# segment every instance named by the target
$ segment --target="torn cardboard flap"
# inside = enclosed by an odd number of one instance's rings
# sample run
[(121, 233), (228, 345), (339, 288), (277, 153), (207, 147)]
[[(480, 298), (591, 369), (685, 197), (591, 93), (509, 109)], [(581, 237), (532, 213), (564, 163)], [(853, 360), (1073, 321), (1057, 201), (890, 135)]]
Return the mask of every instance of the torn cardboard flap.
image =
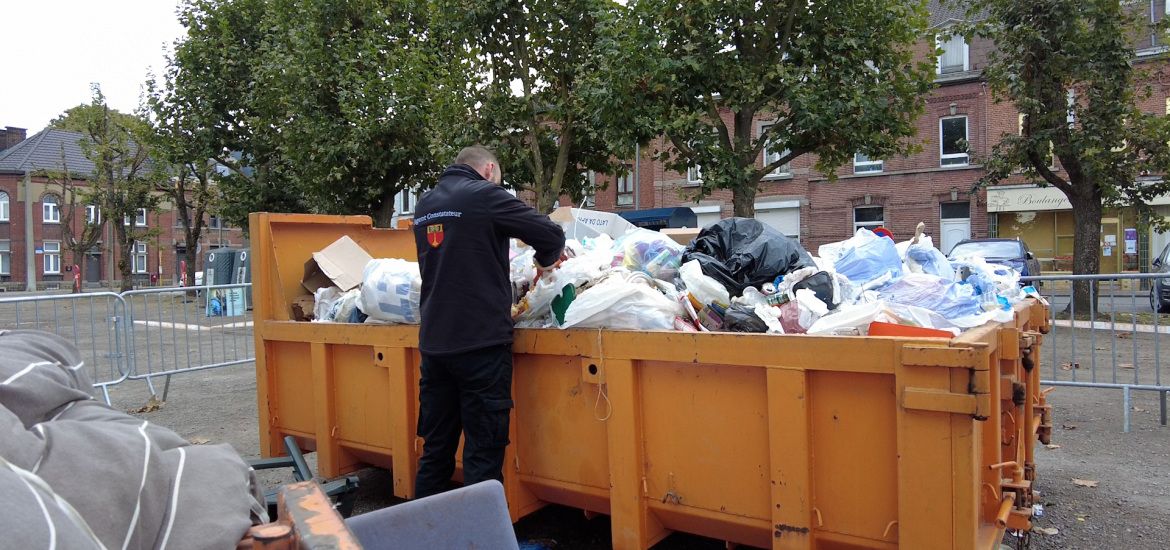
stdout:
[(567, 238), (595, 237), (604, 234), (616, 239), (636, 227), (632, 224), (617, 214), (569, 207), (558, 207), (549, 217), (564, 228)]
[(685, 246), (689, 245), (700, 233), (702, 229), (696, 228), (664, 228), (659, 230), (660, 233), (670, 238), (676, 242)]
[(373, 259), (366, 251), (348, 236), (343, 236), (323, 250), (313, 253), (312, 258), (305, 265), (302, 286), (311, 294), (321, 287), (336, 286), (343, 291), (351, 290), (361, 284), (365, 267)]

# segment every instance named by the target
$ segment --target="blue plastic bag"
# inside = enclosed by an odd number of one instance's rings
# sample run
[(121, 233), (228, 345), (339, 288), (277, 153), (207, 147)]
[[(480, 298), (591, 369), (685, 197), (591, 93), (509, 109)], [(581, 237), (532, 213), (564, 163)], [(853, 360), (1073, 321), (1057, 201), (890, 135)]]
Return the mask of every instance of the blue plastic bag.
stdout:
[(917, 264), (921, 269), (922, 273), (933, 275), (950, 280), (954, 278), (954, 269), (950, 262), (943, 253), (931, 245), (923, 244), (912, 244), (907, 250), (907, 258)]
[(890, 303), (920, 307), (934, 312), (946, 318), (951, 319), (982, 313), (980, 301), (971, 285), (962, 284), (929, 274), (908, 274), (882, 290), (881, 297)]
[(853, 238), (843, 243), (846, 247), (840, 257), (834, 261), (834, 269), (858, 285), (862, 285), (888, 275), (892, 278), (898, 278), (902, 273), (902, 262), (894, 243), (891, 239), (880, 237), (866, 229), (860, 229)]

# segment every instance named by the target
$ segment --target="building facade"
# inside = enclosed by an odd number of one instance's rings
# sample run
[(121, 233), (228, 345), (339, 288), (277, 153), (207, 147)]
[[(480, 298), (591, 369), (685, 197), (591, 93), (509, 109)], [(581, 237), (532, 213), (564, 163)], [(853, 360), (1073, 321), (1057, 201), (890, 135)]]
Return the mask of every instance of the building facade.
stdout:
[[(963, 16), (961, 11), (931, 2), (931, 24), (943, 53), (936, 58), (935, 88), (925, 98), (925, 112), (916, 122), (920, 152), (911, 156), (873, 160), (857, 154), (852, 164), (838, 169), (835, 182), (815, 170), (816, 156), (804, 155), (764, 180), (755, 200), (756, 217), (789, 235), (798, 238), (809, 249), (850, 237), (858, 228), (886, 227), (900, 240), (911, 236), (920, 221), (944, 253), (965, 238), (1005, 237), (1025, 239), (1045, 271), (1071, 271), (1072, 245), (1072, 210), (1059, 191), (1019, 177), (987, 189), (977, 186), (984, 173), (978, 162), (1004, 135), (1021, 132), (1021, 115), (1010, 102), (996, 102), (982, 76), (993, 44), (979, 38), (968, 44), (961, 36), (948, 36), (947, 29)], [(649, 154), (669, 145), (660, 138), (639, 158), (625, 163), (639, 168), (626, 177), (596, 175), (601, 188), (594, 200), (597, 209), (615, 212), (649, 208), (687, 206), (696, 212), (700, 227), (732, 214), (731, 191), (718, 191), (707, 197), (694, 199), (702, 177), (702, 167), (691, 167), (687, 174), (667, 170)], [(1170, 236), (1143, 229), (1132, 208), (1106, 212), (1101, 247), (1103, 272), (1145, 271), (1150, 261), (1170, 240)], [(1150, 82), (1152, 95), (1139, 106), (1146, 112), (1170, 115), (1170, 82)], [(1138, 64), (1164, 63), (1165, 46), (1156, 38), (1134, 45)], [(1170, 217), (1170, 197), (1161, 197), (1153, 203), (1162, 215)], [(763, 167), (768, 156), (779, 153), (783, 144), (768, 147), (756, 162)], [(1164, 17), (1167, 2), (1158, 1), (1151, 16)], [(770, 121), (763, 117), (753, 122), (755, 136)], [(920, 56), (932, 56), (934, 44), (919, 45)], [(724, 121), (731, 129), (735, 123), (725, 111)]]
[[(79, 175), (92, 173), (93, 165), (86, 159), (79, 146), (80, 134), (49, 128), (0, 151), (0, 289), (11, 290), (70, 288), (76, 275), (88, 287), (112, 286), (122, 278), (117, 264), (121, 253), (114, 244), (114, 223), (122, 223), (151, 235), (135, 243), (129, 259), (136, 285), (173, 285), (179, 282), (183, 261), (195, 261), (197, 270), (201, 270), (203, 251), (221, 246), (246, 247), (247, 242), (240, 228), (226, 227), (216, 216), (208, 216), (197, 251), (186, 251), (184, 230), (176, 213), (165, 202), (158, 211), (139, 210), (134, 219), (108, 220), (96, 205), (77, 204), (64, 194), (60, 180), (47, 177), (48, 172), (60, 172), (65, 165), (74, 176), (73, 185), (83, 187), (88, 183)], [(67, 232), (79, 237), (87, 223), (99, 223), (102, 227), (98, 242), (80, 257), (76, 257), (68, 248)]]

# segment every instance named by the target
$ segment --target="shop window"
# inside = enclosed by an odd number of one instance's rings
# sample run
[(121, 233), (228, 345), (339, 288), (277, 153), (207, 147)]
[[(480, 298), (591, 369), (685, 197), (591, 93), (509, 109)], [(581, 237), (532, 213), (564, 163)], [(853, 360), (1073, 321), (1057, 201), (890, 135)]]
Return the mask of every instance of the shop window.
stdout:
[(854, 209), (854, 223), (853, 228), (855, 233), (859, 229), (864, 228), (872, 231), (872, 230), (884, 225), (884, 208), (880, 206), (870, 206), (868, 207), (858, 207)]
[(968, 132), (968, 116), (954, 116), (940, 119), (940, 165), (944, 167), (951, 166), (966, 166), (970, 160), (967, 150)]
[(61, 242), (47, 241), (43, 243), (43, 266), (45, 274), (61, 274)]
[(634, 204), (634, 177), (630, 166), (626, 164), (623, 168), (624, 173), (616, 176), (616, 204), (619, 206), (630, 206)]
[(43, 223), (60, 223), (61, 215), (57, 197), (52, 195), (47, 195), (42, 198), (43, 210)]
[(884, 162), (880, 159), (873, 159), (862, 153), (855, 153), (853, 164), (855, 174), (872, 173), (882, 172), (884, 168)]

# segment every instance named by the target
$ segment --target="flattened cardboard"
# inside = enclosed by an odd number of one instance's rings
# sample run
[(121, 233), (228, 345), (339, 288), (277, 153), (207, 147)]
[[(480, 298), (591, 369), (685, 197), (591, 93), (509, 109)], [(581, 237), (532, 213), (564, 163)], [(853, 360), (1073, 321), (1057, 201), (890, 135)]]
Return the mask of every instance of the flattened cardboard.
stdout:
[(687, 245), (698, 236), (701, 231), (699, 228), (664, 228), (658, 231), (676, 242), (685, 246)]
[(567, 207), (559, 207), (548, 217), (565, 228), (566, 236), (570, 238), (595, 237), (605, 234), (615, 239), (636, 227), (632, 224), (617, 214)]
[(306, 263), (302, 285), (310, 294), (323, 287), (336, 286), (344, 292), (355, 288), (361, 284), (364, 270), (372, 258), (365, 250), (348, 236), (343, 236), (323, 250), (313, 253), (312, 258)]

